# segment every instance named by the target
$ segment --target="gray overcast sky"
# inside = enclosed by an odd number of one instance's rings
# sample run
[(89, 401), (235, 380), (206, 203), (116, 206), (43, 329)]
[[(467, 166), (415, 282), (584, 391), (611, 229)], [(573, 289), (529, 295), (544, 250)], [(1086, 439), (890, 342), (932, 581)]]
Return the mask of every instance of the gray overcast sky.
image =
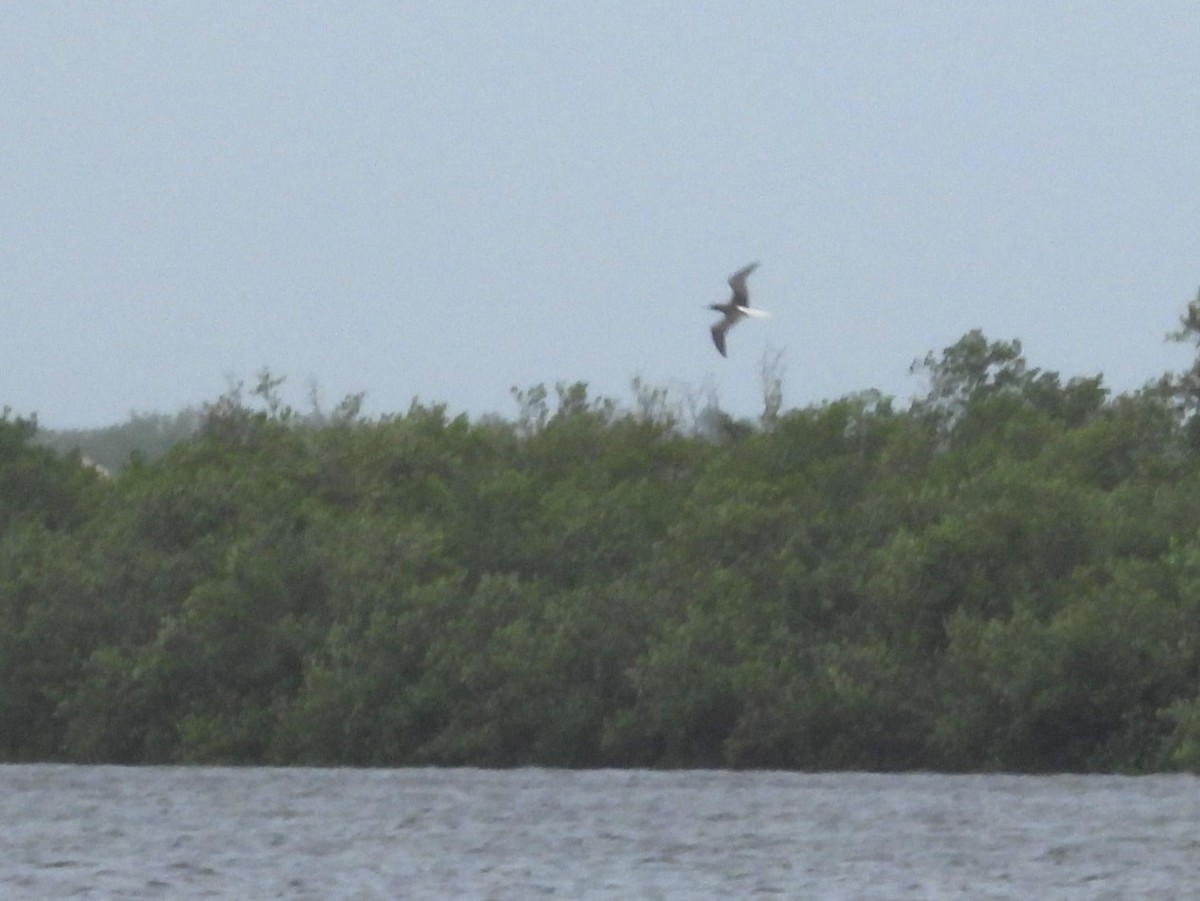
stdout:
[[(903, 399), (924, 389), (908, 364), (979, 326), (991, 339), (1021, 338), (1031, 363), (1070, 376), (1103, 373), (1111, 388), (1125, 391), (1191, 360), (1187, 350), (1162, 341), (1200, 285), (1200, 7), (1198, 2), (598, 2), (242, 3), (10, 3), (0, 23), (0, 402), (51, 427), (99, 425), (215, 399), (235, 376), (250, 382), (263, 366), (288, 377), (288, 398), (302, 407), (311, 378), (328, 404), (362, 389), (369, 413), (402, 412), (414, 396), (471, 414), (515, 412), (509, 386), (584, 380), (597, 393), (630, 400), (629, 380), (716, 392), (725, 410), (750, 417), (761, 411), (760, 365), (767, 348), (783, 351), (788, 408), (875, 387)], [(726, 276), (751, 259), (763, 263), (750, 282), (752, 300), (775, 315), (732, 331), (727, 361), (711, 347), (707, 304), (727, 299)]]

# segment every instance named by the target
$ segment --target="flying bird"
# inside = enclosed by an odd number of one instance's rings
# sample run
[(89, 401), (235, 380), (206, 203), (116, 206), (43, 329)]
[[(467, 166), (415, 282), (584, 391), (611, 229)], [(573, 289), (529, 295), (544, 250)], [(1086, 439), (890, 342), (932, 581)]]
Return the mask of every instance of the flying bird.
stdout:
[(728, 282), (733, 292), (731, 299), (726, 304), (711, 304), (708, 308), (723, 313), (723, 318), (710, 328), (714, 344), (722, 356), (726, 356), (726, 333), (737, 323), (748, 316), (758, 318), (767, 317), (767, 312), (750, 308), (746, 278), (760, 265), (755, 262), (742, 268), (729, 277)]

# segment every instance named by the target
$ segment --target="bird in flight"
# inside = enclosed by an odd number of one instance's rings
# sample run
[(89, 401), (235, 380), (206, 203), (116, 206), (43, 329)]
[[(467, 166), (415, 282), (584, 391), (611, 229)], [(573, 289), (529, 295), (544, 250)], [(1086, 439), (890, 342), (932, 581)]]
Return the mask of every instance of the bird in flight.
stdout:
[(708, 308), (723, 313), (723, 318), (710, 328), (714, 344), (722, 356), (726, 356), (726, 333), (737, 323), (748, 316), (758, 318), (767, 317), (767, 312), (750, 308), (746, 278), (760, 265), (755, 262), (742, 268), (729, 277), (728, 282), (733, 292), (731, 299), (726, 304), (711, 304)]

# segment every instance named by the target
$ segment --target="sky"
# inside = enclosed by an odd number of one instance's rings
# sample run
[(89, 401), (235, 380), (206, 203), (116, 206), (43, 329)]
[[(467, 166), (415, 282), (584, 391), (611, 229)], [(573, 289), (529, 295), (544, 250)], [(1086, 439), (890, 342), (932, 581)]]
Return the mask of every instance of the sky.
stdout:
[[(737, 417), (761, 414), (763, 361), (779, 358), (786, 409), (875, 389), (904, 400), (926, 390), (909, 365), (979, 327), (991, 340), (1021, 339), (1029, 364), (1070, 377), (1100, 375), (1118, 393), (1189, 365), (1195, 350), (1163, 341), (1200, 285), (1200, 5), (1193, 2), (677, 2), (133, 2), (121, 2), (8, 4), (0, 25), (0, 404), (52, 428), (89, 428), (205, 403), (264, 369), (286, 378), (284, 397), (303, 409), (314, 384), (326, 409), (360, 391), (369, 415), (405, 412), (414, 399), (472, 416), (516, 414), (510, 388), (586, 381), (591, 393), (631, 403), (634, 377), (677, 398), (706, 396)], [(756, 259), (750, 301), (774, 314), (731, 331), (728, 360), (718, 355), (707, 333), (731, 272)]]

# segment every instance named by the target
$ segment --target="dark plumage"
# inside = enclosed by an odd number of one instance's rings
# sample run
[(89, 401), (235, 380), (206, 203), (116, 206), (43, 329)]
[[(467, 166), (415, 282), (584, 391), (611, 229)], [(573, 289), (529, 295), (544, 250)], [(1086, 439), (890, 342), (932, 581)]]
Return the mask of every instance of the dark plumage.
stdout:
[(766, 316), (764, 312), (750, 309), (746, 278), (760, 265), (755, 261), (739, 270), (729, 277), (728, 282), (733, 292), (730, 300), (724, 304), (711, 304), (709, 308), (723, 313), (723, 318), (711, 327), (713, 342), (722, 356), (726, 356), (726, 333), (736, 324), (748, 316)]

